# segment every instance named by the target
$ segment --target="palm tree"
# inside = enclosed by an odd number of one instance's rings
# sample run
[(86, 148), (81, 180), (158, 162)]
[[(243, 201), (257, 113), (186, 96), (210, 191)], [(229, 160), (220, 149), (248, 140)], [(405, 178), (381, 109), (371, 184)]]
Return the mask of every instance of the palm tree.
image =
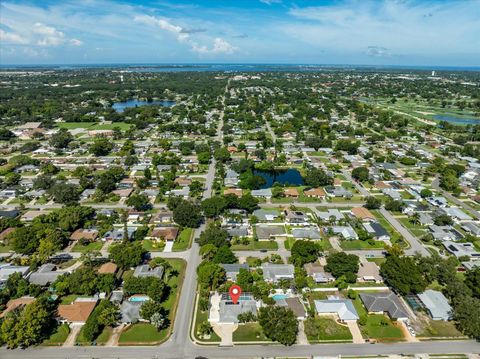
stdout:
[(420, 222), (420, 214), (417, 212), (415, 212), (410, 218), (410, 222), (414, 225), (418, 225)]

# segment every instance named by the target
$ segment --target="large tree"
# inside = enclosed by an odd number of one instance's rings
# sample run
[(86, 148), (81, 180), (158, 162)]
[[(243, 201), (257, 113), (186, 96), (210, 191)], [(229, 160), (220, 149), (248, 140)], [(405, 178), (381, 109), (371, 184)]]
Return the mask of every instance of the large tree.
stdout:
[(329, 272), (336, 278), (340, 278), (341, 276), (348, 275), (357, 274), (359, 267), (359, 257), (355, 255), (351, 254), (347, 254), (344, 252), (339, 252), (331, 254), (327, 258), (327, 264), (324, 269)]
[(146, 252), (140, 243), (122, 243), (114, 245), (110, 249), (110, 258), (121, 268), (125, 269), (139, 265), (142, 261), (143, 257)]
[(423, 292), (427, 285), (427, 283), (422, 273), (421, 269), (416, 262), (414, 258), (410, 257), (388, 256), (386, 261), (382, 263), (380, 272), (385, 282), (399, 293), (403, 295), (419, 293)]
[(258, 316), (258, 321), (262, 328), (265, 335), (272, 340), (287, 346), (293, 345), (296, 341), (298, 330), (298, 322), (293, 312), (289, 308), (274, 306), (267, 306), (269, 307), (260, 308)]
[(315, 262), (317, 260), (320, 253), (320, 249), (318, 244), (312, 241), (302, 240), (297, 240), (293, 245), (291, 249), (291, 256), (290, 258), (291, 262), (297, 266), (302, 266), (307, 263)]
[(183, 227), (196, 228), (200, 225), (202, 219), (201, 210), (200, 206), (189, 201), (185, 200), (181, 200), (176, 206), (173, 210), (173, 218), (176, 223)]
[(326, 173), (326, 172), (321, 169), (317, 168), (312, 168), (308, 170), (304, 179), (306, 185), (313, 187), (319, 187), (333, 184), (333, 178)]

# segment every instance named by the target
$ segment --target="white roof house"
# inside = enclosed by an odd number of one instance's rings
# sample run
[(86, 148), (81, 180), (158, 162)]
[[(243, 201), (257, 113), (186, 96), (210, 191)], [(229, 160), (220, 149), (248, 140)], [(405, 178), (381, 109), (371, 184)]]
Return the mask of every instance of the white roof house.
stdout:
[(316, 300), (314, 301), (316, 312), (319, 314), (334, 314), (338, 315), (339, 319), (343, 321), (355, 321), (359, 319), (359, 316), (354, 306), (352, 301), (349, 299), (329, 299), (327, 300)]
[(349, 225), (347, 226), (336, 226), (332, 227), (333, 232), (338, 235), (340, 235), (345, 239), (358, 239), (358, 236), (354, 229), (350, 226)]
[(448, 321), (451, 317), (451, 313), (452, 309), (448, 302), (447, 298), (439, 291), (430, 290), (426, 290), (425, 292), (418, 295), (419, 298), (428, 311), (433, 320), (441, 320)]

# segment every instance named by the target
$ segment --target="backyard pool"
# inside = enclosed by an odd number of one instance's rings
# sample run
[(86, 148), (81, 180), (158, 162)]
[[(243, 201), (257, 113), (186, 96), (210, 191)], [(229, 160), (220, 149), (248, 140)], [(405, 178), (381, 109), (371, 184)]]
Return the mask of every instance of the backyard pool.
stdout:
[(276, 301), (283, 300), (289, 297), (285, 294), (274, 294), (273, 296), (272, 294), (272, 299)]
[(133, 296), (128, 299), (129, 302), (144, 302), (149, 300), (151, 299), (147, 296)]

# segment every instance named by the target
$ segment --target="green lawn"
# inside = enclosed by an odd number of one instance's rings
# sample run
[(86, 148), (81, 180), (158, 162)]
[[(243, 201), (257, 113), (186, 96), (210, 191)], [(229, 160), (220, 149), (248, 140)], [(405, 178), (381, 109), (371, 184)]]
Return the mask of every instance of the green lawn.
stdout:
[(295, 238), (291, 237), (289, 237), (284, 243), (285, 249), (290, 250), (291, 250), (292, 247), (296, 240)]
[(263, 341), (271, 341), (264, 334), (261, 326), (257, 323), (248, 323), (244, 324), (240, 324), (233, 334), (233, 342), (242, 342)]
[(220, 342), (220, 338), (218, 336), (215, 332), (212, 332), (212, 333), (208, 339), (199, 338), (198, 335), (198, 328), (200, 324), (208, 320), (208, 311), (203, 312), (198, 309), (196, 314), (195, 323), (195, 337), (200, 340), (206, 342)]
[(73, 248), (72, 251), (77, 252), (98, 251), (101, 250), (102, 246), (103, 248), (103, 243), (98, 241), (94, 241), (86, 245), (81, 245), (80, 243), (76, 243)]
[(194, 231), (192, 228), (184, 228), (180, 233), (178, 237), (174, 242), (172, 250), (175, 251), (184, 251), (190, 248), (193, 235)]
[(44, 346), (60, 346), (64, 343), (68, 336), (70, 332), (70, 328), (69, 328), (68, 324), (63, 324), (59, 326), (58, 326), (51, 336), (44, 341), (41, 345)]
[[(98, 345), (103, 345), (107, 342), (110, 337), (112, 333), (112, 328), (110, 327), (105, 327), (101, 333), (99, 335), (93, 342), (97, 344)], [(93, 344), (83, 336), (83, 326), (76, 339), (76, 343), (79, 345), (86, 346)]]
[(75, 294), (70, 294), (72, 295), (63, 296), (61, 299), (61, 304), (70, 304), (74, 302), (79, 296)]
[(384, 242), (382, 241), (375, 241), (374, 245), (369, 245), (368, 241), (356, 240), (342, 240), (340, 243), (341, 248), (345, 250), (358, 250), (379, 249), (383, 249), (384, 247)]
[(333, 318), (323, 317), (316, 317), (315, 320), (315, 324), (317, 328), (318, 332), (318, 337), (308, 337), (309, 342), (314, 343), (320, 341), (352, 341), (352, 336), (347, 326), (341, 325), (336, 322)]
[[(362, 326), (359, 324), (362, 334), (366, 338), (370, 338), (375, 339), (381, 341), (396, 341), (403, 340), (404, 338), (402, 330), (391, 321), (387, 316), (380, 314), (368, 314), (361, 300), (359, 295), (353, 302), (356, 310), (360, 317), (367, 316), (367, 321), (366, 325)], [(387, 325), (382, 325), (381, 322), (385, 317)]]
[(464, 336), (456, 327), (454, 322), (450, 321), (444, 321), (430, 320), (427, 327), (425, 328), (423, 332), (416, 334), (420, 337), (459, 337)]
[[(403, 340), (404, 338), (402, 330), (391, 321), (387, 316), (380, 314), (370, 314), (368, 316), (367, 323), (365, 327), (369, 338), (373, 338), (382, 341), (394, 341)], [(387, 325), (382, 325), (382, 320), (386, 319)]]
[(153, 241), (149, 239), (144, 239), (142, 242), (143, 247), (146, 251), (153, 252), (161, 252), (163, 251), (165, 246), (165, 242), (163, 241)]
[(58, 128), (72, 129), (76, 129), (81, 128), (91, 130), (110, 130), (118, 126), (122, 131), (128, 130), (132, 125), (124, 122), (114, 122), (110, 124), (101, 124), (97, 122), (64, 122), (62, 123), (58, 123)]
[(386, 258), (380, 257), (376, 257), (374, 258), (367, 258), (368, 263), (369, 262), (373, 262), (377, 264), (379, 266), (385, 262), (386, 260)]
[(276, 250), (278, 249), (278, 245), (276, 241), (253, 241), (252, 239), (248, 245), (239, 244), (230, 246), (233, 251), (250, 250), (260, 250), (264, 249), (269, 250)]
[(148, 323), (137, 323), (132, 325), (122, 332), (119, 338), (119, 345), (153, 345), (159, 343), (165, 336), (165, 330), (159, 331), (152, 325)]
[(105, 327), (101, 334), (97, 337), (96, 342), (99, 345), (103, 345), (108, 341), (112, 334), (113, 330), (111, 327)]
[(12, 250), (10, 246), (8, 245), (0, 245), (0, 253), (6, 253)]

